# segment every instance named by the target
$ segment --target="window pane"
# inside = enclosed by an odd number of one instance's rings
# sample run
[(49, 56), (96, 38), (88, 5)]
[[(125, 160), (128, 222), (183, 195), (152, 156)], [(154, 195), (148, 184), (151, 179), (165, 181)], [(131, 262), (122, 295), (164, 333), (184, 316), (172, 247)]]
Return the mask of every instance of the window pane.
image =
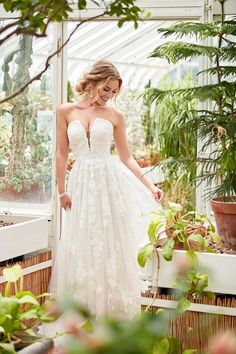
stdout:
[[(8, 202), (27, 203), (48, 203), (51, 197), (52, 177), (52, 122), (53, 118), (52, 109), (52, 95), (53, 91), (52, 84), (52, 66), (45, 72), (40, 80), (35, 81), (24, 91), (1, 106), (0, 113), (0, 201)], [(0, 70), (0, 98), (8, 96), (41, 71), (44, 67), (46, 58), (52, 50), (53, 36), (53, 32), (51, 27), (46, 38), (33, 38), (25, 35), (15, 36), (6, 41), (1, 47)], [(5, 26), (11, 20), (2, 20), (0, 25)]]

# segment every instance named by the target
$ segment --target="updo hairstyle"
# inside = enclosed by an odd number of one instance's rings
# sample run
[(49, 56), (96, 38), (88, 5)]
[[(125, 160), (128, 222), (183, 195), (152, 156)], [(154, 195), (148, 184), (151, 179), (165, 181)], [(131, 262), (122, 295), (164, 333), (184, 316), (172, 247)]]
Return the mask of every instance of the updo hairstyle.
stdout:
[(76, 86), (76, 90), (80, 96), (86, 94), (88, 97), (92, 91), (95, 91), (95, 97), (93, 97), (93, 101), (95, 102), (97, 98), (97, 90), (102, 87), (106, 85), (109, 80), (113, 79), (117, 79), (119, 82), (119, 89), (116, 94), (115, 96), (117, 96), (121, 88), (122, 82), (122, 80), (118, 71), (114, 65), (110, 62), (106, 60), (100, 60), (94, 64), (89, 72), (85, 73), (80, 81)]

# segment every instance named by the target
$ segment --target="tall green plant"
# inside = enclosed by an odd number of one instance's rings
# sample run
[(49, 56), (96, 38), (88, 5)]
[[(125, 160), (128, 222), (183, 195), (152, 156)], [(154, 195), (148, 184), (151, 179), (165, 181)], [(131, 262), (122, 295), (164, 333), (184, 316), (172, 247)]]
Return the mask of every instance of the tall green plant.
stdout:
[[(141, 120), (144, 131), (145, 143), (146, 146), (149, 147), (151, 146), (151, 149), (155, 148), (155, 141), (154, 137), (156, 129), (155, 128), (155, 120), (152, 119), (151, 108), (149, 104), (145, 104), (145, 102), (144, 101), (145, 110), (142, 115), (142, 120)], [(151, 85), (150, 79), (148, 83), (145, 87), (145, 89), (149, 88)]]
[[(196, 100), (192, 99), (183, 99), (182, 97), (168, 96), (161, 100), (156, 100), (155, 109), (153, 115), (153, 122), (155, 122), (155, 129), (156, 135), (155, 139), (158, 143), (159, 150), (161, 158), (161, 165), (165, 175), (165, 184), (163, 187), (168, 195), (177, 202), (184, 204), (187, 209), (191, 209), (195, 207), (195, 200), (194, 195), (196, 172), (196, 153), (197, 141), (196, 132), (186, 131), (184, 126), (192, 117), (192, 110), (196, 108)], [(194, 82), (189, 72), (178, 84), (165, 77), (160, 84), (160, 88), (165, 89), (184, 87), (188, 88), (193, 86)]]
[[(202, 156), (210, 145), (212, 148), (207, 157), (198, 157), (196, 160), (199, 164), (201, 172), (199, 178), (211, 183), (213, 179), (217, 186), (211, 190), (207, 195), (222, 196), (231, 196), (236, 194), (236, 89), (235, 81), (232, 79), (232, 75), (236, 74), (236, 67), (232, 64), (236, 59), (236, 44), (234, 40), (236, 35), (236, 23), (235, 18), (229, 20), (225, 20), (224, 9), (225, 0), (218, 0), (222, 8), (221, 20), (207, 23), (196, 23), (192, 22), (178, 23), (168, 28), (162, 28), (158, 31), (162, 33), (165, 38), (174, 34), (177, 38), (181, 38), (185, 36), (195, 36), (198, 40), (206, 40), (218, 43), (210, 45), (195, 44), (178, 41), (165, 43), (157, 47), (150, 55), (152, 57), (164, 58), (170, 62), (175, 63), (184, 60), (191, 60), (196, 57), (207, 57), (211, 63), (210, 67), (197, 74), (208, 75), (212, 82), (206, 85), (178, 89), (162, 90), (154, 88), (150, 88), (146, 90), (145, 95), (147, 102), (151, 103), (157, 100), (161, 101), (164, 99), (175, 96), (186, 100), (195, 99), (199, 102), (205, 102), (210, 101), (210, 109), (193, 109), (191, 114), (182, 126), (187, 135), (197, 131), (198, 139), (202, 140), (202, 147), (199, 155)], [(174, 142), (174, 136), (172, 138)]]

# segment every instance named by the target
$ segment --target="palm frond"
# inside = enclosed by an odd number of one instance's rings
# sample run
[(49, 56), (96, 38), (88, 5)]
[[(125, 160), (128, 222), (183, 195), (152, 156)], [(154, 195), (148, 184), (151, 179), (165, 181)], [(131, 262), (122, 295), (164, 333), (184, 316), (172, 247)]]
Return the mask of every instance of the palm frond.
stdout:
[(224, 23), (220, 28), (219, 26), (220, 32), (221, 34), (226, 35), (236, 36), (236, 22), (232, 20), (230, 22), (230, 20), (228, 21), (224, 21)]
[(206, 74), (217, 75), (219, 71), (221, 78), (225, 78), (229, 76), (232, 76), (236, 74), (236, 66), (219, 66), (219, 69), (218, 67), (214, 67), (203, 70), (197, 73), (199, 74), (196, 75), (202, 74)]
[[(190, 43), (179, 42), (175, 41), (177, 42), (168, 42), (161, 45), (155, 48), (153, 52), (148, 56), (151, 57), (165, 58), (169, 62), (175, 63), (179, 61), (180, 60), (192, 59), (195, 57), (199, 56), (204, 55), (210, 58), (211, 58), (215, 57), (218, 53), (219, 56), (220, 52), (219, 49), (215, 47), (199, 45)], [(227, 53), (224, 53), (225, 57)], [(228, 55), (229, 57), (229, 52)]]
[(236, 46), (236, 41), (231, 41), (229, 38), (223, 37), (223, 39), (226, 44), (229, 48), (235, 48)]
[(220, 59), (223, 60), (234, 61), (235, 63), (236, 57), (236, 51), (235, 46), (230, 46), (232, 47), (223, 47), (218, 51), (220, 51), (219, 56)]
[(231, 20), (232, 21), (227, 21), (222, 25), (220, 21), (210, 22), (206, 23), (186, 22), (180, 22), (166, 28), (159, 28), (158, 31), (163, 34), (163, 37), (167, 37), (173, 35), (173, 34), (177, 36), (177, 38), (181, 38), (185, 36), (194, 36), (200, 39), (205, 39), (209, 37), (218, 37), (219, 33), (227, 35), (236, 35), (236, 25), (235, 21)]
[(149, 88), (145, 90), (144, 94), (144, 98), (146, 102), (150, 104), (155, 101), (159, 101), (163, 99), (168, 96), (173, 96), (173, 95), (186, 97), (190, 99), (194, 98), (202, 102), (206, 101), (206, 100), (210, 99), (216, 102), (218, 102), (220, 96), (225, 95), (229, 97), (234, 97), (236, 92), (236, 87), (235, 83), (226, 82), (225, 80), (220, 83), (190, 88), (179, 89), (167, 90), (162, 90), (155, 88)]

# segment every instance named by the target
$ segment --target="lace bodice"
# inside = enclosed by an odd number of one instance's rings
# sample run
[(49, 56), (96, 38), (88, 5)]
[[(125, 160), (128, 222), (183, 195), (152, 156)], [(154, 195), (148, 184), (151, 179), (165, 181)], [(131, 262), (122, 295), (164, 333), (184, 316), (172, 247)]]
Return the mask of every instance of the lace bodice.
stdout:
[(71, 148), (75, 158), (76, 159), (87, 158), (85, 159), (94, 158), (104, 158), (110, 156), (110, 152), (111, 144), (113, 136), (113, 125), (111, 121), (104, 118), (96, 117), (93, 121), (89, 131), (87, 133), (85, 128), (79, 119), (71, 121), (68, 125), (68, 136)]

